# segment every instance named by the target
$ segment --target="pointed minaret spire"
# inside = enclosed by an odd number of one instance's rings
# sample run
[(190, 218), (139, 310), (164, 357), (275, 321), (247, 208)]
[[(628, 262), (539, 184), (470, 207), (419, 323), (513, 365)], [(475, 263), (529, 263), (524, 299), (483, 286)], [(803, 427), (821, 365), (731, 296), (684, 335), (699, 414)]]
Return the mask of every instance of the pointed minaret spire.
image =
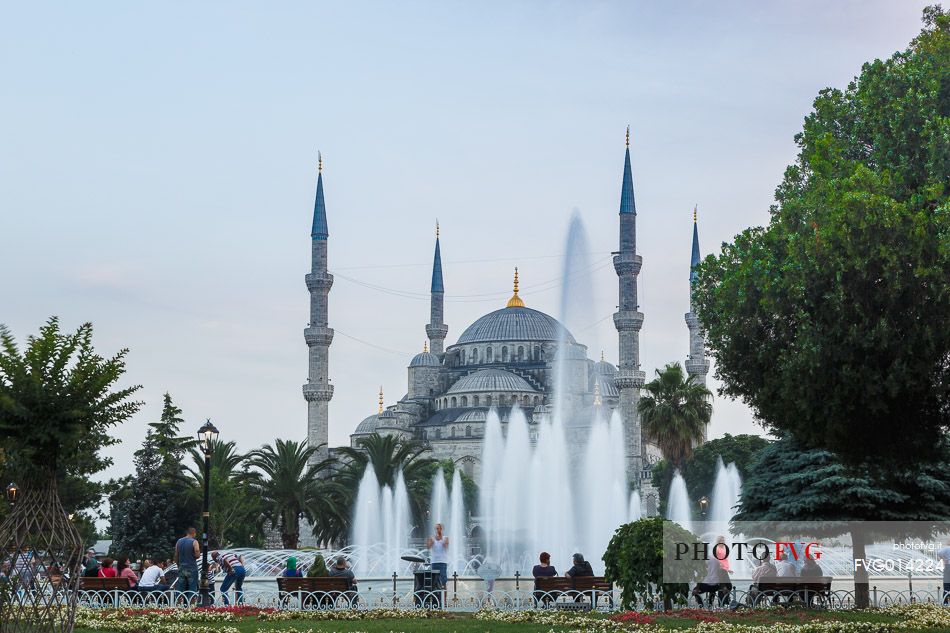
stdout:
[(378, 414), (382, 414), (384, 407), (384, 397), (382, 384), (379, 389), (378, 402)]
[(622, 187), (620, 209), (620, 214), (636, 214), (630, 155), (630, 129), (628, 125), (626, 136), (626, 141), (625, 158), (622, 182)]
[(640, 369), (639, 338), (644, 316), (638, 305), (637, 279), (642, 265), (642, 257), (637, 254), (636, 239), (636, 214), (629, 143), (629, 126), (626, 141), (619, 216), (619, 251), (614, 254), (613, 261), (619, 284), (619, 300), (618, 311), (613, 315), (619, 341), (618, 368), (614, 381), (619, 391), (619, 411), (623, 425), (625, 442), (624, 450), (627, 475), (631, 483), (635, 483), (644, 465), (644, 451), (638, 407), (641, 389), (645, 382), (645, 373)]
[(507, 303), (506, 307), (508, 308), (525, 307), (524, 301), (519, 297), (519, 287), (518, 268), (515, 266), (514, 274), (513, 291), (513, 295)]
[(699, 246), (697, 214), (697, 206), (694, 206), (693, 215), (694, 224), (693, 228), (691, 257), (690, 270), (690, 283), (694, 282), (697, 276), (696, 269), (700, 262), (701, 258)]
[(328, 240), (328, 228), (322, 176), (323, 168), (322, 154), (318, 153), (318, 177), (315, 202), (311, 238), (317, 240)]
[(333, 385), (329, 383), (328, 370), (329, 349), (335, 331), (328, 327), (328, 295), (333, 283), (333, 277), (328, 271), (328, 241), (327, 218), (322, 176), (323, 166), (322, 155), (318, 153), (318, 175), (311, 236), (311, 272), (304, 277), (310, 296), (310, 320), (305, 332), (305, 341), (309, 348), (308, 381), (303, 386), (303, 394), (308, 406), (308, 445), (317, 449), (310, 463), (322, 461), (328, 457), (328, 404), (333, 394)]
[[(694, 206), (693, 215), (694, 223), (693, 227), (690, 272), (690, 311), (684, 315), (689, 332), (689, 352), (685, 364), (687, 374), (693, 378), (694, 382), (699, 383), (705, 386), (710, 363), (705, 353), (705, 341), (699, 320), (694, 311), (692, 297), (692, 287), (697, 277), (696, 268), (701, 260), (698, 235), (697, 208)], [(703, 428), (703, 442), (707, 440), (707, 428)]]
[(430, 318), (430, 323), (426, 325), (426, 332), (429, 339), (429, 346), (433, 354), (440, 355), (444, 352), (444, 340), (448, 331), (448, 326), (443, 322), (444, 316), (444, 287), (440, 245), (440, 227), (437, 219), (436, 224), (436, 239), (431, 281)]

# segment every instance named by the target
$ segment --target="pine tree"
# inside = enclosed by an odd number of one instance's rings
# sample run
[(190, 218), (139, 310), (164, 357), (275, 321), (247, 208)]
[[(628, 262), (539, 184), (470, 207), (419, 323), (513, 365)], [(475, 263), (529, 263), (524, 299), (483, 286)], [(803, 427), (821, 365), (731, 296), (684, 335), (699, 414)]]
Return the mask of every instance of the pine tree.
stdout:
[[(194, 496), (187, 493), (192, 484), (187, 476), (184, 466), (184, 458), (188, 450), (196, 445), (196, 439), (189, 436), (182, 436), (180, 430), (185, 421), (181, 416), (182, 410), (173, 403), (170, 393), (165, 392), (162, 412), (159, 421), (150, 423), (148, 432), (154, 451), (160, 462), (156, 476), (158, 481), (169, 491), (170, 497), (168, 504), (161, 511), (167, 513), (177, 536), (181, 536), (187, 528), (195, 526), (200, 512), (200, 505), (195, 502)], [(137, 458), (145, 449), (144, 445), (136, 454)]]
[(158, 451), (155, 436), (150, 429), (140, 450), (135, 453), (135, 475), (130, 485), (128, 498), (113, 505), (112, 519), (113, 551), (134, 556), (148, 556), (169, 557), (176, 535), (175, 518), (171, 511), (178, 492), (169, 488), (161, 479), (164, 463)]

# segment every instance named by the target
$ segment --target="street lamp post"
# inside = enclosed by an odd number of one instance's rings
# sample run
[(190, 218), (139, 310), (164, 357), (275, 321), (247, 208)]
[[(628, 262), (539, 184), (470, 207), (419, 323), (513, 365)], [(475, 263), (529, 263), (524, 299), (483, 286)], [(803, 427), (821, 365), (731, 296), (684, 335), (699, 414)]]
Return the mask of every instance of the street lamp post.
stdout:
[(210, 500), (210, 476), (211, 458), (218, 435), (218, 431), (209, 418), (198, 431), (198, 441), (200, 449), (204, 455), (204, 489), (202, 514), (203, 524), (202, 542), (201, 546), (202, 554), (202, 568), (201, 572), (200, 601), (201, 606), (211, 606), (212, 602), (209, 585), (208, 572), (208, 555), (210, 510), (209, 506)]
[(699, 503), (702, 517), (706, 517), (709, 504), (709, 499), (705, 495), (699, 499)]

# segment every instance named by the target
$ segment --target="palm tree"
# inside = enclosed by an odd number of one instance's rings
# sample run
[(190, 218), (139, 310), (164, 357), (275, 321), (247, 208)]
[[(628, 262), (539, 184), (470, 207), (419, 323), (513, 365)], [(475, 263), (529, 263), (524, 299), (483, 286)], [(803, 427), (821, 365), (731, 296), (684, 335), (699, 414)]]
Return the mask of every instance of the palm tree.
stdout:
[[(223, 547), (251, 532), (260, 533), (262, 514), (260, 497), (246, 492), (253, 489), (258, 480), (254, 473), (250, 472), (245, 461), (245, 456), (237, 452), (235, 441), (213, 440), (210, 464), (210, 521), (209, 542), (212, 548)], [(204, 492), (204, 454), (192, 447), (189, 451), (194, 465), (184, 467), (192, 484), (189, 492), (196, 504)]]
[(375, 433), (357, 441), (357, 447), (344, 447), (337, 450), (344, 463), (335, 477), (336, 482), (346, 491), (344, 507), (350, 508), (355, 501), (358, 488), (368, 463), (372, 463), (375, 474), (380, 484), (394, 487), (399, 471), (402, 471), (410, 502), (411, 509), (416, 517), (422, 517), (428, 502), (436, 460), (421, 455), (428, 450), (424, 444), (411, 440), (400, 440), (393, 436), (383, 436)]
[(703, 384), (696, 382), (693, 376), (686, 377), (679, 363), (670, 363), (662, 370), (656, 370), (656, 378), (644, 386), (645, 395), (641, 397), (638, 407), (645, 437), (657, 445), (665, 457), (678, 468), (682, 467), (684, 461), (690, 457), (694, 446), (702, 442), (705, 426), (709, 422), (712, 412), (711, 393)]
[[(288, 549), (297, 549), (300, 532), (300, 519), (304, 517), (311, 521), (320, 502), (330, 496), (328, 487), (336, 485), (320, 476), (332, 463), (329, 459), (315, 464), (309, 463), (319, 447), (310, 447), (304, 442), (277, 439), (273, 446), (267, 445), (248, 454), (250, 466), (257, 468), (262, 476), (256, 485), (264, 504), (264, 516), (270, 520), (272, 526), (279, 526), (283, 548)], [(328, 504), (323, 511), (333, 512), (334, 505)]]

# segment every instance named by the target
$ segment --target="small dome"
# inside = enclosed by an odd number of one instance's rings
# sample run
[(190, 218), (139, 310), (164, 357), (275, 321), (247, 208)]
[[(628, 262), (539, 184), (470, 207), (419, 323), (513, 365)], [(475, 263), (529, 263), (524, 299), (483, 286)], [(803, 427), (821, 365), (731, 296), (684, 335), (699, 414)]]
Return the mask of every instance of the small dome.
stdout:
[(441, 365), (438, 356), (430, 352), (422, 352), (413, 357), (408, 367), (437, 367)]
[(484, 369), (472, 373), (455, 382), (447, 392), (449, 394), (487, 391), (492, 392), (533, 392), (537, 391), (524, 378), (509, 372), (497, 369)]
[(556, 342), (563, 336), (567, 343), (575, 343), (574, 338), (560, 322), (545, 313), (525, 307), (506, 307), (481, 317), (466, 329), (459, 338), (456, 345), (486, 342), (521, 341), (533, 341)]
[(601, 360), (595, 364), (594, 368), (596, 373), (603, 376), (611, 376), (617, 374), (617, 368), (613, 365), (605, 360)]
[(378, 414), (374, 414), (367, 417), (362, 420), (353, 433), (354, 435), (365, 434), (370, 434), (374, 433), (378, 425)]

